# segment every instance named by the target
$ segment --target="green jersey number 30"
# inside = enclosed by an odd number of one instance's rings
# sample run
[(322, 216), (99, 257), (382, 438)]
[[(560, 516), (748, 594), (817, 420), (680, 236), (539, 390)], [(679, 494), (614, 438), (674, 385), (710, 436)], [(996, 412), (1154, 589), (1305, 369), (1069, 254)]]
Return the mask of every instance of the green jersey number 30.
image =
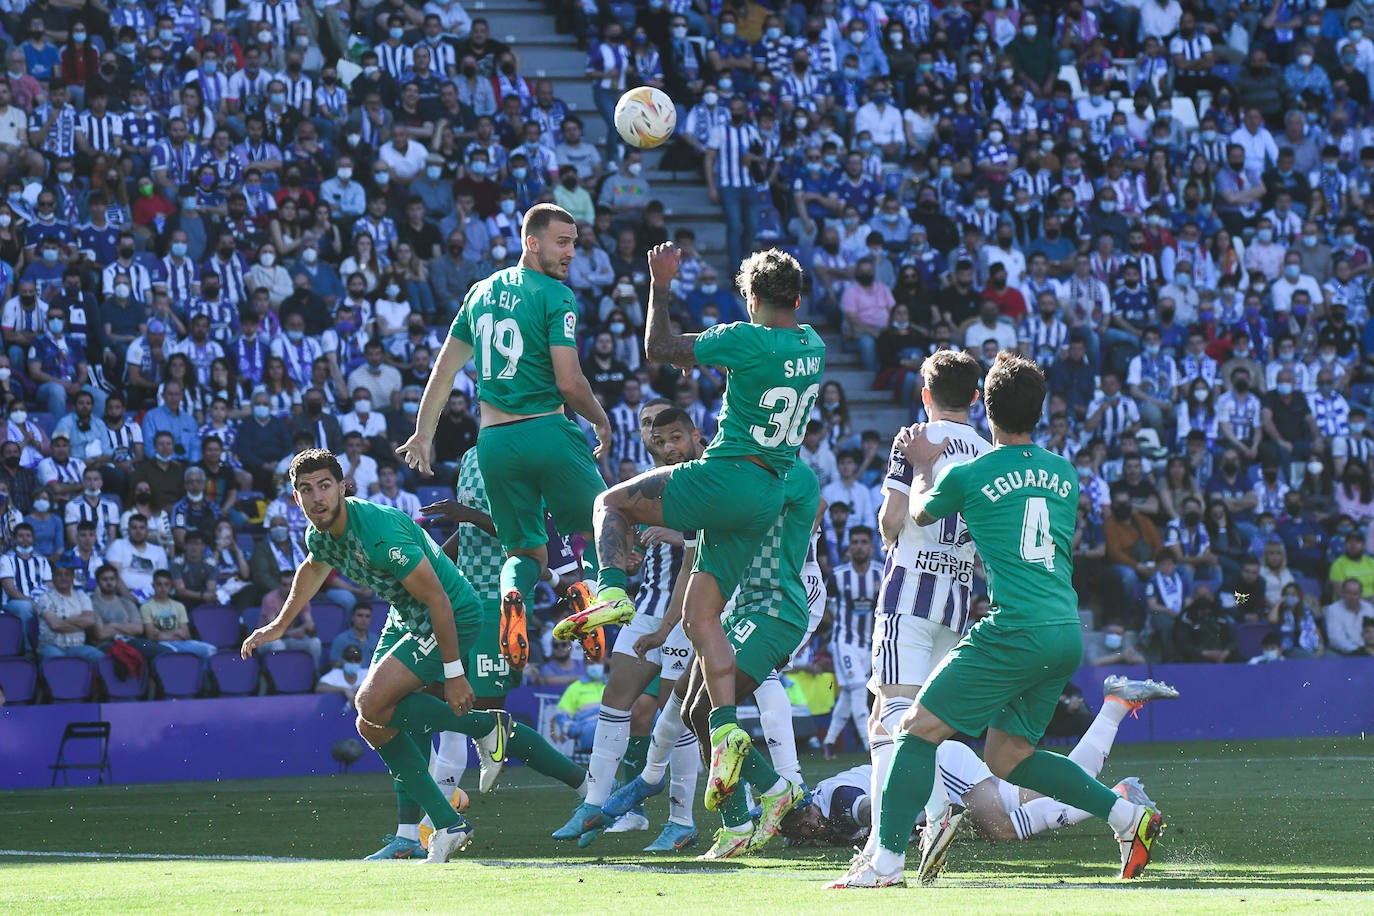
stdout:
[(1026, 502), (1021, 535), (1020, 550), (1022, 559), (1030, 563), (1042, 564), (1046, 570), (1053, 572), (1056, 548), (1050, 530), (1050, 520), (1047, 499), (1043, 497), (1029, 497)]
[(523, 354), (524, 346), (518, 323), (510, 318), (495, 320), (490, 313), (479, 315), (476, 325), (482, 348), (482, 360), (481, 373), (483, 379), (493, 379), (492, 353), (493, 349), (503, 357), (506, 365), (494, 376), (499, 379), (511, 379), (515, 377), (518, 364)]
[(800, 447), (803, 441), (807, 424), (819, 395), (820, 384), (813, 384), (799, 394), (796, 389), (784, 386), (775, 387), (765, 391), (760, 400), (760, 406), (771, 411), (767, 427), (753, 426), (750, 430), (756, 440), (765, 448), (777, 448), (785, 442), (790, 447)]

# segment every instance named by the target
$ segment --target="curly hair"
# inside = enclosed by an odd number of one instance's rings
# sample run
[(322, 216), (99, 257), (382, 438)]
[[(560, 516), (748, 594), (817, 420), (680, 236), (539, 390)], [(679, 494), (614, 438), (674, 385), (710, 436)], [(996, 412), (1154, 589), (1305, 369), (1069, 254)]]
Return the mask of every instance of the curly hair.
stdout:
[(798, 307), (802, 288), (802, 268), (794, 256), (775, 248), (771, 248), (751, 255), (742, 262), (736, 278), (737, 286), (746, 298), (752, 295), (757, 297), (763, 307), (778, 309), (794, 309)]

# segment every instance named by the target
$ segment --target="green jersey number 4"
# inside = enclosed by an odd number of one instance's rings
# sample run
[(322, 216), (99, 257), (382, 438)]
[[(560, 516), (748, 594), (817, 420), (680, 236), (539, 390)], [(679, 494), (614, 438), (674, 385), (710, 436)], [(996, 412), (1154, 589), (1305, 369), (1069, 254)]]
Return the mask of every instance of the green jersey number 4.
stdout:
[(1047, 499), (1043, 497), (1029, 497), (1026, 502), (1021, 533), (1020, 550), (1022, 559), (1030, 563), (1041, 564), (1049, 571), (1054, 572), (1054, 560), (1056, 549), (1050, 530), (1050, 520)]
[(504, 359), (505, 365), (495, 377), (499, 379), (511, 379), (515, 377), (518, 364), (523, 354), (524, 346), (519, 326), (515, 320), (510, 318), (495, 320), (491, 313), (479, 315), (476, 325), (482, 348), (481, 375), (483, 379), (493, 379), (492, 353), (493, 349)]
[(760, 400), (760, 407), (771, 412), (767, 427), (754, 425), (749, 429), (758, 443), (767, 448), (777, 448), (785, 442), (789, 447), (800, 447), (804, 439), (806, 426), (819, 395), (820, 384), (813, 384), (799, 394), (796, 389), (784, 386), (775, 387), (765, 391)]

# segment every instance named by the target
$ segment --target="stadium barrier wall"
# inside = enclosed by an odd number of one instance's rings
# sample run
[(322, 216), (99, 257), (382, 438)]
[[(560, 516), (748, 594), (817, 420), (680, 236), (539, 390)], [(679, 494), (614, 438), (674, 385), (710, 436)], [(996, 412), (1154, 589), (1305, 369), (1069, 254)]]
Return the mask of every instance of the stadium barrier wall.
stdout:
[[(329, 750), (341, 738), (356, 737), (353, 715), (342, 714), (342, 697), (334, 694), (123, 703), (10, 706), (0, 709), (0, 789), (47, 787), (63, 730), (69, 722), (103, 720), (111, 723), (110, 763), (116, 784), (324, 775), (340, 771)], [(1255, 666), (1172, 665), (1083, 668), (1073, 678), (1094, 710), (1101, 702), (1101, 679), (1111, 674), (1156, 678), (1178, 686), (1182, 695), (1179, 700), (1146, 705), (1137, 720), (1124, 723), (1118, 742), (1228, 740), (1354, 735), (1374, 731), (1374, 660), (1333, 658)], [(538, 704), (532, 689), (522, 687), (509, 696), (508, 709), (526, 723), (538, 722)], [(366, 752), (351, 772), (382, 772), (377, 755)], [(96, 774), (79, 770), (70, 774), (72, 784), (94, 783)], [(68, 759), (88, 760), (89, 749), (72, 746)]]

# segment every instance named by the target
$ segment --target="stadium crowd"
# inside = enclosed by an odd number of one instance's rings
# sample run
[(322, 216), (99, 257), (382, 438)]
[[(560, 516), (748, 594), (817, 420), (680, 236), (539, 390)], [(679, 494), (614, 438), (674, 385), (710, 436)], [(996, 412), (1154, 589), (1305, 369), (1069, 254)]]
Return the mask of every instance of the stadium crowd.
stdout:
[[(1102, 660), (1241, 661), (1235, 630), (1258, 626), (1277, 633), (1258, 658), (1374, 653), (1374, 331), (1366, 295), (1374, 264), (1374, 52), (1365, 0), (968, 2), (548, 1), (557, 23), (584, 40), (596, 112), (574, 113), (537, 69), (453, 0), (347, 0), (85, 4), (39, 1), (0, 10), (8, 48), (0, 84), (0, 376), (7, 436), (0, 448), (0, 577), (4, 614), (24, 624), (19, 651), (98, 660), (117, 642), (145, 659), (170, 651), (211, 659), (217, 648), (191, 625), (198, 607), (231, 608), (246, 627), (271, 618), (297, 565), (306, 522), (282, 477), (293, 453), (317, 445), (337, 451), (357, 494), (423, 516), (422, 503), (441, 496), (477, 433), (472, 372), (462, 373), (436, 436), (436, 476), (422, 479), (394, 457), (412, 427), (431, 361), (469, 284), (519, 259), (523, 210), (550, 199), (580, 219), (579, 251), (568, 280), (583, 311), (584, 370), (615, 421), (616, 446), (602, 473), (613, 482), (650, 466), (634, 415), (647, 398), (672, 397), (711, 436), (722, 376), (649, 363), (643, 356), (644, 250), (670, 237), (670, 218), (644, 175), (645, 155), (620, 144), (609, 123), (616, 98), (632, 84), (660, 86), (680, 105), (679, 128), (661, 167), (698, 168), (728, 230), (724, 257), (710, 264), (686, 227), (671, 233), (683, 252), (674, 319), (690, 331), (745, 317), (724, 267), (759, 242), (795, 250), (810, 273), (807, 309), (918, 419), (920, 359), (939, 347), (1019, 348), (1045, 367), (1051, 392), (1040, 441), (1076, 464), (1083, 493), (1075, 561), (1081, 594), (1102, 632)], [(874, 529), (892, 430), (861, 431), (838, 382), (825, 385), (802, 452), (824, 485), (826, 572), (850, 560), (850, 536)], [(336, 575), (321, 596), (333, 620), (323, 641), (309, 613), (277, 648), (308, 651), (325, 690), (353, 685), (380, 628), (371, 594)], [(546, 632), (534, 663), (566, 666)], [(607, 120), (604, 148), (583, 139), (593, 117)]]

